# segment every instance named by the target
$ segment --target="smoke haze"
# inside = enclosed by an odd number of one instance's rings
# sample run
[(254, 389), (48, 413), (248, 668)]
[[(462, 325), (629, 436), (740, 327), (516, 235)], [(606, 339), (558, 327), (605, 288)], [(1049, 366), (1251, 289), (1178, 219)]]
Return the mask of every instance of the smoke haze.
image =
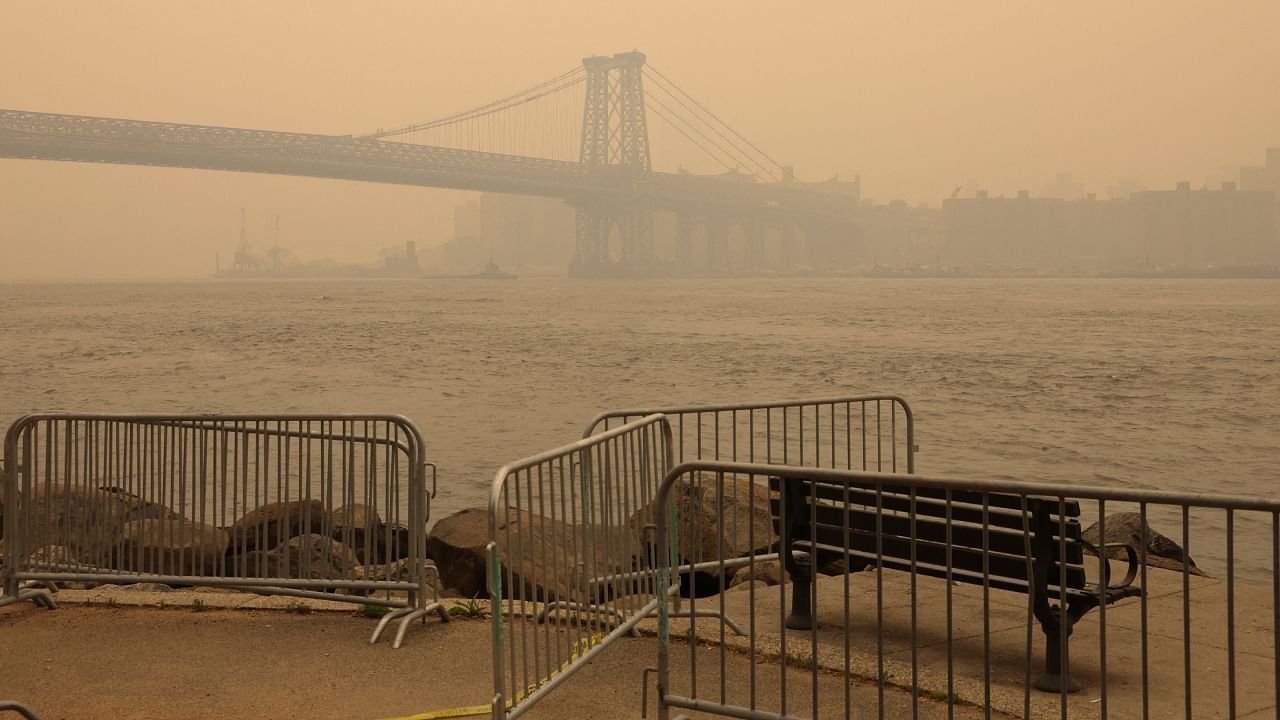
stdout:
[[(1064, 170), (1101, 195), (1120, 182), (1163, 188), (1185, 179), (1196, 185), (1229, 177), (1233, 167), (1258, 161), (1264, 146), (1280, 144), (1280, 49), (1275, 42), (1280, 6), (1272, 2), (1198, 3), (1147, 0), (1127, 3), (1080, 2), (1066, 7), (1008, 2), (879, 4), (815, 1), (795, 8), (776, 3), (471, 3), (163, 2), (12, 4), (0, 13), (0, 108), (320, 133), (359, 133), (430, 118), (508, 94), (575, 65), (585, 56), (636, 49), (805, 180), (862, 175), (864, 197), (936, 205), (959, 185), (979, 185), (995, 194), (1041, 188)], [(411, 239), (430, 246), (451, 238), (453, 207), (473, 196), (453, 191), (205, 171), (2, 160), (0, 175), (0, 279), (204, 277), (235, 248), (243, 206), (252, 238), (266, 240), (278, 213), (283, 243), (307, 256), (360, 262)], [(663, 171), (698, 162), (654, 141), (654, 167)]]

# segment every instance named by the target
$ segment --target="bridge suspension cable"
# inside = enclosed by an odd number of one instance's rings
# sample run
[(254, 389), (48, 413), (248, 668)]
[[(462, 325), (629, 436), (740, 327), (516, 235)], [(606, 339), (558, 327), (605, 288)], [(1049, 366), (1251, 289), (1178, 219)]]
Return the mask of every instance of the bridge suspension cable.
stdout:
[(366, 139), (376, 139), (414, 144), (440, 146), (494, 153), (571, 161), (577, 158), (582, 102), (586, 77), (584, 69), (579, 66), (540, 83), (498, 100), (445, 116), (389, 130), (382, 130), (362, 136)]
[[(723, 152), (728, 152), (738, 164), (754, 173), (758, 172), (774, 180), (780, 180), (785, 174), (783, 166), (712, 112), (708, 108), (650, 64), (643, 69), (644, 76), (648, 82), (646, 88), (652, 87), (663, 92), (669, 99), (679, 105), (688, 114), (679, 118), (690, 127), (694, 127), (694, 120), (719, 138), (721, 142), (713, 144)], [(646, 95), (655, 103), (660, 103), (654, 95), (646, 91)], [(710, 154), (706, 148), (699, 144), (700, 149)], [(706, 133), (699, 131), (700, 136), (706, 138)], [(724, 163), (717, 157), (718, 162)]]

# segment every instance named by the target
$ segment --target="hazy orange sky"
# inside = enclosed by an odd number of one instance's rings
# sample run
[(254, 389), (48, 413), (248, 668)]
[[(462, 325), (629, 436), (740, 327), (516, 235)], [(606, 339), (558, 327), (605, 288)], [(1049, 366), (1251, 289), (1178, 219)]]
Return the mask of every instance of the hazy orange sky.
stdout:
[[(867, 197), (937, 203), (957, 185), (974, 183), (996, 194), (1041, 189), (1058, 171), (1070, 171), (1100, 196), (1122, 179), (1157, 187), (1222, 179), (1226, 168), (1260, 162), (1264, 147), (1280, 143), (1280, 4), (1272, 0), (1213, 3), (1161, 0), (1059, 3), (657, 2), (249, 2), (143, 1), (8, 3), (0, 12), (0, 108), (326, 133), (353, 133), (425, 119), (500, 97), (569, 69), (586, 56), (640, 48), (658, 68), (805, 180), (861, 174)], [(451, 237), (453, 206), (469, 197), (463, 192), (201, 171), (0, 160), (0, 279), (194, 277), (212, 273), (216, 251), (228, 257), (238, 241), (240, 207), (248, 209), (251, 234), (264, 241), (275, 214), (281, 215), (283, 243), (303, 256), (370, 262), (380, 249), (411, 239), (430, 245)], [(654, 165), (665, 170), (690, 160), (654, 145)]]

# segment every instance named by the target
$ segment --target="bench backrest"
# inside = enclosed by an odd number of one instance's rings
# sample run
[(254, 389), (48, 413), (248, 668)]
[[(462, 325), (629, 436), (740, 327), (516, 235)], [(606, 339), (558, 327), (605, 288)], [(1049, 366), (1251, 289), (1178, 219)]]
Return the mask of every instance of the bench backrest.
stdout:
[(839, 556), (910, 571), (913, 549), (916, 572), (976, 584), (987, 582), (993, 587), (1026, 592), (1034, 575), (1033, 564), (1038, 561), (1050, 566), (1045, 568), (1049, 595), (1056, 596), (1064, 574), (1068, 592), (1086, 587), (1078, 502), (1053, 498), (930, 488), (915, 488), (890, 484), (847, 484), (822, 480), (784, 481), (770, 477), (771, 509), (779, 536), (792, 541), (792, 548), (814, 554), (817, 563)]

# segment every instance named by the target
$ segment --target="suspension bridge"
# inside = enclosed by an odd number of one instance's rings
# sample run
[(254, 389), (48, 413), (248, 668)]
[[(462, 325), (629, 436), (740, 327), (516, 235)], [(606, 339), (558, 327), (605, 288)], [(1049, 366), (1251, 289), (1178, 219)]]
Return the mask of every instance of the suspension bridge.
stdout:
[[(586, 58), (579, 66), (502, 99), (431, 120), (365, 134), (323, 135), (8, 110), (0, 110), (0, 158), (103, 163), (264, 173), (563, 198), (576, 213), (575, 255), (570, 273), (579, 276), (639, 276), (684, 273), (700, 264), (706, 269), (767, 270), (805, 259), (813, 261), (849, 256), (859, 234), (857, 196), (796, 182), (793, 174), (646, 61), (640, 52)], [(725, 170), (718, 175), (655, 171), (651, 157), (649, 117)], [(654, 213), (674, 214), (674, 237), (667, 253), (655, 250)]]

